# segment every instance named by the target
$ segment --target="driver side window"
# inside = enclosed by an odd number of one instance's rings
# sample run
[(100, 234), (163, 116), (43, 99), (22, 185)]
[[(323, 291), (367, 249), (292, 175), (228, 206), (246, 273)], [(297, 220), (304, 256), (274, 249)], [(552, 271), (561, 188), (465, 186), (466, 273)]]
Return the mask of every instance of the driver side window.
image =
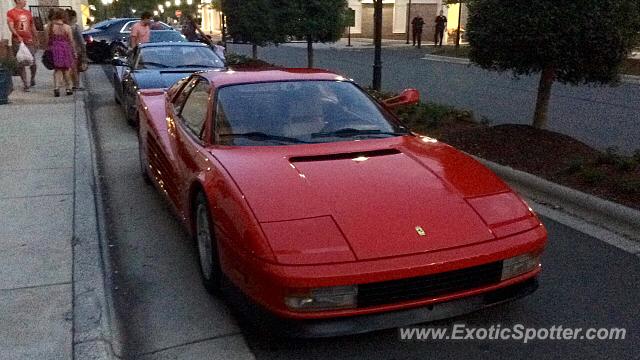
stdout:
[[(199, 138), (201, 138), (202, 132), (207, 115), (210, 93), (210, 87), (207, 81), (201, 78), (199, 79), (194, 79), (195, 83), (193, 84), (189, 84), (186, 86), (192, 86), (192, 88), (183, 104), (180, 112), (182, 120), (186, 126), (193, 134)], [(186, 87), (184, 91), (188, 91)]]

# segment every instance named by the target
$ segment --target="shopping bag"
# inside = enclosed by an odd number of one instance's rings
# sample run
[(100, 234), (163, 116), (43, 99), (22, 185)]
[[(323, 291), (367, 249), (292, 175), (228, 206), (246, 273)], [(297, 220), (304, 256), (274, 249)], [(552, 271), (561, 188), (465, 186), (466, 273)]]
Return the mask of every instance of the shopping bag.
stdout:
[(22, 43), (20, 43), (18, 51), (16, 55), (16, 59), (19, 65), (24, 66), (28, 66), (33, 64), (34, 60), (33, 56), (30, 51), (27, 47), (23, 41)]

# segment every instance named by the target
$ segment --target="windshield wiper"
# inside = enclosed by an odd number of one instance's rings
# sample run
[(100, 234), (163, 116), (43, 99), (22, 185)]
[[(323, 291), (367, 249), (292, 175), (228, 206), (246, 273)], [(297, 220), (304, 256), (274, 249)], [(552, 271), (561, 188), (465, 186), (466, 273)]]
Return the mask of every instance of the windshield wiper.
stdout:
[(188, 64), (186, 65), (178, 65), (174, 67), (177, 68), (184, 68), (201, 67), (214, 67), (214, 65), (198, 64)]
[(219, 134), (220, 137), (243, 137), (248, 138), (252, 140), (262, 141), (263, 140), (273, 140), (285, 142), (300, 143), (308, 143), (308, 142), (295, 138), (288, 137), (269, 134), (262, 132), (249, 132), (245, 133), (235, 133)]
[(408, 135), (408, 132), (391, 132), (383, 131), (375, 129), (366, 129), (345, 128), (337, 130), (328, 132), (319, 132), (311, 134), (311, 138), (322, 137), (345, 137), (361, 135), (386, 135), (399, 136)]
[(139, 64), (140, 65), (144, 66), (148, 65), (153, 66), (164, 68), (170, 67), (166, 65), (161, 63), (151, 62), (144, 62), (144, 61)]

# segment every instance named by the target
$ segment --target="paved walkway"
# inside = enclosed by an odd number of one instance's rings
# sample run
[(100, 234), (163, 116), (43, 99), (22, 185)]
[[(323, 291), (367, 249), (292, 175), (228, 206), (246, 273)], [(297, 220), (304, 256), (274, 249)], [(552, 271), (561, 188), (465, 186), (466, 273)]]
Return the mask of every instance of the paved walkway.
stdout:
[[(105, 348), (102, 340), (105, 310), (99, 255), (84, 264), (74, 264), (74, 252), (83, 247), (84, 252), (91, 242), (92, 249), (97, 244), (95, 212), (89, 211), (94, 204), (91, 186), (79, 187), (93, 179), (89, 158), (91, 154), (86, 135), (86, 121), (83, 94), (53, 98), (52, 73), (40, 66), (35, 85), (29, 93), (23, 91), (19, 77), (13, 77), (14, 91), (9, 98), (9, 104), (0, 105), (0, 222), (0, 359), (66, 359), (91, 357), (100, 358), (106, 351), (97, 351), (97, 347)], [(83, 300), (83, 294), (92, 294), (88, 300)], [(77, 140), (80, 134), (85, 134), (81, 141)], [(97, 315), (98, 319), (86, 320)]]

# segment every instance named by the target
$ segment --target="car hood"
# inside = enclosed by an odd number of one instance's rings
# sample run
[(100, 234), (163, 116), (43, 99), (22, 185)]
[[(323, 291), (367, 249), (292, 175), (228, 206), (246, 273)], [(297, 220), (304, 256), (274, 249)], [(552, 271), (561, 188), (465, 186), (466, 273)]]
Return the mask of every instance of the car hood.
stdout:
[(426, 142), (417, 137), (404, 136), (387, 139), (322, 144), (269, 147), (237, 147), (211, 149), (212, 153), (230, 173), (244, 195), (259, 222), (264, 224), (307, 219), (331, 217), (357, 259), (371, 259), (428, 252), (464, 246), (494, 239), (492, 231), (465, 199), (509, 190), (507, 186), (492, 173), (474, 160), (447, 145), (430, 140)]
[(197, 68), (164, 69), (152, 70), (136, 70), (133, 75), (137, 86), (141, 89), (160, 88), (167, 88), (171, 86), (176, 82), (181, 79), (188, 76), (197, 71), (210, 70), (210, 68), (205, 68), (199, 67)]

